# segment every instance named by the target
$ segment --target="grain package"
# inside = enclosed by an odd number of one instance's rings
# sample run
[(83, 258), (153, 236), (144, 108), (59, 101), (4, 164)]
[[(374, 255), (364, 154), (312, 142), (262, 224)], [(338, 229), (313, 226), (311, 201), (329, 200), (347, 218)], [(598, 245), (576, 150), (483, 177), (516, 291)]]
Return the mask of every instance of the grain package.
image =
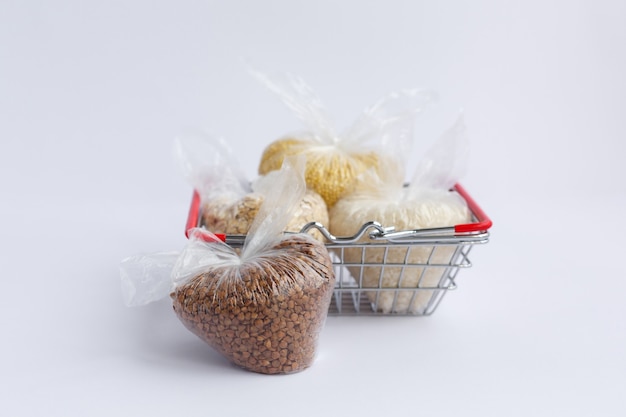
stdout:
[(297, 372), (309, 367), (314, 361), (318, 337), (325, 321), (334, 283), (332, 264), (324, 245), (306, 234), (286, 234), (258, 253), (243, 252), (240, 258), (233, 249), (220, 242), (205, 243), (205, 239), (215, 239), (214, 235), (208, 235), (196, 228), (199, 237), (192, 231), (192, 242), (188, 252), (203, 251), (217, 253), (221, 261), (213, 263), (204, 270), (183, 281), (172, 294), (173, 307), (180, 320), (188, 329), (240, 367), (260, 373), (273, 374)]
[[(399, 165), (384, 172), (369, 171), (362, 175), (352, 193), (339, 200), (330, 211), (330, 232), (336, 236), (352, 236), (367, 222), (376, 221), (397, 231), (446, 227), (467, 223), (471, 220), (471, 214), (464, 200), (454, 192), (450, 190), (462, 174), (466, 159), (467, 144), (463, 122), (459, 120), (429, 150), (417, 166), (413, 177), (408, 186), (404, 183), (404, 171)], [(344, 254), (344, 262), (354, 265), (364, 263), (382, 264), (384, 256), (386, 266), (347, 267), (363, 289), (373, 288), (365, 292), (375, 310), (384, 313), (398, 313), (423, 314), (442, 279), (446, 269), (456, 251), (456, 246), (398, 245), (387, 250), (383, 248), (367, 248), (364, 253), (358, 248), (346, 248)], [(416, 267), (388, 266), (394, 264), (428, 264), (428, 267)], [(407, 291), (379, 291), (375, 288), (407, 288)], [(363, 236), (359, 243), (371, 241), (368, 236)]]
[[(175, 143), (175, 155), (184, 176), (199, 194), (201, 199), (201, 225), (213, 233), (246, 235), (266, 196), (277, 180), (280, 171), (273, 171), (252, 181), (248, 181), (239, 166), (238, 160), (224, 140), (207, 134), (197, 133), (178, 137)], [(308, 188), (294, 209), (284, 231), (299, 232), (306, 223), (315, 222), (328, 223), (328, 211), (325, 203), (319, 194)], [(316, 230), (311, 230), (311, 235), (323, 242), (323, 236)]]
[(410, 146), (411, 133), (415, 117), (434, 97), (433, 93), (417, 90), (407, 90), (388, 94), (363, 112), (351, 127), (342, 132), (337, 130), (318, 97), (304, 81), (292, 75), (269, 76), (254, 71), (255, 76), (259, 79), (287, 105), (306, 127), (303, 131), (289, 134), (270, 143), (263, 152), (259, 166), (259, 174), (263, 175), (280, 168), (285, 157), (296, 155), (305, 155), (307, 162), (305, 172), (306, 184), (319, 194), (330, 208), (351, 189), (356, 178), (367, 170), (384, 171), (387, 166), (396, 164)]
[[(188, 243), (171, 268), (170, 279), (170, 294), (176, 315), (188, 329), (239, 367), (250, 371), (267, 374), (280, 374), (298, 372), (312, 365), (315, 358), (319, 335), (325, 323), (335, 279), (331, 259), (324, 245), (307, 234), (295, 233), (283, 233), (286, 221), (305, 192), (304, 179), (293, 173), (281, 176), (263, 203), (250, 229), (240, 254), (215, 235), (200, 228), (190, 230)], [(159, 256), (129, 258), (123, 266), (126, 275), (138, 270), (137, 264), (144, 266), (142, 275), (146, 276), (146, 264), (153, 264), (158, 272), (164, 270), (163, 265), (153, 261)], [(128, 297), (131, 305), (145, 302), (145, 296)], [(127, 277), (138, 283), (143, 277)], [(282, 170), (292, 170), (287, 164)], [(170, 255), (161, 259), (171, 260)]]

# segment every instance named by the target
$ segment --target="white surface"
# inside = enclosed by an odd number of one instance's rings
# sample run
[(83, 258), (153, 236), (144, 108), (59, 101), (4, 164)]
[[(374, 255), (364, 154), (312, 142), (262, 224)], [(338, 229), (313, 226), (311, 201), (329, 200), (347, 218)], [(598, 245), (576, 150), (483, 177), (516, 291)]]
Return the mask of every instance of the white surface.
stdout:
[[(623, 140), (626, 103), (624, 3), (620, 2), (400, 2), (396, 1), (296, 2), (70, 2), (0, 2), (0, 255), (4, 295), (0, 310), (3, 339), (0, 363), (0, 407), (4, 416), (143, 415), (349, 415), (622, 416), (626, 413), (626, 286), (622, 264), (626, 196)], [(343, 127), (351, 122), (360, 110), (391, 89), (428, 86), (441, 92), (440, 105), (419, 122), (418, 133), (428, 140), (443, 129), (463, 106), (472, 141), (472, 161), (464, 185), (495, 221), (491, 243), (472, 252), (475, 267), (460, 274), (458, 290), (447, 295), (437, 312), (430, 318), (329, 318), (320, 342), (319, 357), (312, 368), (296, 375), (273, 377), (252, 374), (234, 368), (181, 326), (166, 300), (143, 308), (126, 309), (120, 297), (118, 261), (138, 252), (178, 249), (185, 243), (182, 231), (191, 192), (173, 165), (170, 152), (173, 137), (188, 127), (203, 127), (230, 138), (241, 150), (241, 161), (253, 177), (262, 147), (275, 138), (300, 126), (290, 113), (246, 74), (238, 59), (242, 56), (264, 69), (295, 72), (313, 85)]]

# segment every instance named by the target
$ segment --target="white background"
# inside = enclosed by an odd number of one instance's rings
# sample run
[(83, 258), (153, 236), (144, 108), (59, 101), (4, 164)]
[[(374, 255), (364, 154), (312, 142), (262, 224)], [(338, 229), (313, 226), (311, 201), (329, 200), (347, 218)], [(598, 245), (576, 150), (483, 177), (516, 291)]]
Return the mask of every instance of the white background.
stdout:
[[(623, 262), (626, 198), (624, 148), (626, 109), (626, 5), (619, 1), (330, 1), (109, 1), (1, 1), (0, 6), (0, 264), (3, 294), (1, 305), (0, 408), (5, 416), (207, 415), (337, 415), (624, 416), (626, 411), (626, 287)], [(265, 144), (301, 126), (289, 111), (246, 73), (241, 57), (265, 70), (298, 73), (315, 88), (341, 128), (350, 124), (362, 109), (390, 90), (425, 86), (440, 92), (440, 104), (418, 121), (415, 156), (464, 109), (472, 145), (471, 165), (463, 183), (494, 221), (491, 243), (473, 251), (474, 268), (460, 273), (458, 290), (447, 295), (433, 316), (426, 318), (328, 318), (314, 366), (299, 374), (276, 377), (252, 374), (233, 367), (181, 326), (166, 300), (141, 308), (125, 308), (120, 297), (118, 261), (131, 254), (181, 248), (185, 242), (183, 231), (191, 190), (172, 162), (172, 139), (186, 128), (204, 128), (230, 139), (252, 179)]]

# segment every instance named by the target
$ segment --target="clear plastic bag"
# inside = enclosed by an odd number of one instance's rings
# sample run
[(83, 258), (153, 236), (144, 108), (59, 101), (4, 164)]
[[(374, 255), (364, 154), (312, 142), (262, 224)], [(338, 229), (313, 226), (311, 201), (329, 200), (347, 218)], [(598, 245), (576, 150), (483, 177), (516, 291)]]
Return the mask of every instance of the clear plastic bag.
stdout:
[[(464, 123), (461, 116), (454, 125), (442, 135), (426, 153), (417, 166), (410, 184), (405, 186), (403, 171), (398, 169), (382, 172), (368, 171), (359, 178), (353, 192), (337, 202), (330, 212), (330, 232), (337, 236), (351, 236), (367, 221), (376, 221), (387, 227), (394, 227), (396, 231), (454, 226), (470, 222), (471, 214), (464, 200), (457, 194), (450, 190), (463, 174), (467, 163), (468, 147)], [(410, 248), (390, 248), (387, 253), (382, 249), (368, 249), (365, 256), (365, 263), (380, 263), (386, 255), (386, 264), (432, 264), (427, 268), (404, 268), (397, 266), (386, 266), (382, 272), (380, 267), (364, 267), (362, 275), (356, 266), (348, 268), (354, 276), (362, 276), (362, 287), (411, 288), (411, 291), (387, 292), (368, 292), (368, 297), (378, 311), (385, 312), (422, 314), (433, 294), (433, 290), (422, 289), (414, 296), (414, 288), (435, 288), (440, 284), (445, 268), (456, 251), (454, 247), (415, 246)], [(343, 255), (346, 263), (362, 263), (361, 250), (348, 248)], [(370, 239), (366, 235), (362, 241)]]
[[(331, 260), (325, 246), (307, 234), (283, 233), (286, 222), (296, 208), (306, 189), (303, 177), (287, 162), (261, 206), (248, 234), (240, 254), (206, 230), (198, 228), (190, 230), (189, 243), (178, 257), (171, 271), (171, 294), (174, 309), (180, 320), (188, 329), (239, 366), (251, 371), (269, 374), (297, 372), (310, 366), (314, 360), (319, 334), (325, 322), (334, 284), (334, 274)], [(122, 264), (123, 270), (151, 275), (150, 268), (136, 268), (137, 259), (130, 258)], [(126, 279), (143, 282), (143, 277), (126, 273)], [(156, 273), (163, 272), (163, 262), (157, 262)], [(135, 300), (149, 299), (134, 291)], [(153, 255), (140, 260), (157, 260), (160, 255)]]
[(190, 131), (176, 138), (173, 145), (173, 152), (175, 161), (178, 165), (180, 171), (185, 179), (199, 194), (202, 201), (209, 201), (221, 198), (237, 199), (251, 191), (250, 185), (239, 165), (239, 162), (224, 138), (199, 131)]
[(291, 155), (306, 155), (307, 163), (305, 174), (307, 185), (320, 194), (330, 208), (348, 191), (357, 177), (369, 169), (384, 171), (390, 166), (401, 164), (403, 157), (410, 148), (415, 117), (435, 98), (434, 93), (422, 90), (407, 90), (391, 93), (382, 98), (373, 106), (365, 110), (350, 128), (341, 133), (336, 130), (321, 101), (302, 79), (288, 74), (284, 75), (271, 76), (255, 71), (251, 72), (284, 102), (303, 123), (307, 130), (286, 136), (269, 144), (264, 151), (259, 166), (259, 174), (265, 174), (280, 167), (285, 157)]
[[(276, 176), (281, 174), (277, 171), (268, 173), (251, 182), (246, 179), (233, 152), (222, 138), (202, 133), (190, 133), (176, 139), (174, 146), (175, 158), (183, 175), (191, 186), (199, 193), (202, 206), (202, 225), (213, 233), (234, 234), (247, 234), (258, 211), (266, 195), (270, 193), (276, 181)], [(328, 212), (325, 202), (315, 191), (307, 189), (299, 202), (285, 227), (286, 231), (299, 232), (306, 223), (317, 221), (328, 225)], [(311, 230), (310, 234), (319, 240), (323, 240), (323, 236), (316, 230)]]

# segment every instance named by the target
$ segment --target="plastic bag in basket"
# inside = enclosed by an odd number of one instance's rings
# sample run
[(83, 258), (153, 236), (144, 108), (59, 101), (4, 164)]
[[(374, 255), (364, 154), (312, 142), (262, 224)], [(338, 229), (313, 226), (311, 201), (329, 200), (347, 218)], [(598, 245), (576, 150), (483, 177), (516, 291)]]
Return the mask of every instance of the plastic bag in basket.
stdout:
[[(190, 133), (176, 139), (174, 146), (175, 157), (183, 175), (201, 197), (201, 224), (213, 233), (234, 234), (247, 234), (257, 213), (266, 195), (273, 189), (278, 170), (258, 178), (252, 183), (246, 179), (233, 152), (223, 139), (202, 133)], [(298, 203), (285, 228), (286, 231), (299, 232), (306, 223), (317, 221), (328, 225), (328, 213), (325, 201), (314, 191), (308, 188)], [(316, 230), (311, 230), (311, 235), (322, 241), (324, 237)]]
[[(416, 168), (412, 181), (408, 186), (404, 185), (404, 171), (400, 169), (377, 172), (369, 171), (360, 178), (353, 193), (338, 201), (330, 213), (330, 232), (337, 236), (353, 236), (365, 222), (376, 221), (387, 227), (394, 227), (395, 231), (446, 227), (470, 222), (471, 214), (464, 200), (457, 194), (450, 190), (461, 176), (465, 168), (468, 147), (463, 120), (459, 118), (455, 125), (445, 132), (427, 152)], [(363, 254), (360, 248), (345, 249), (344, 263), (386, 264), (382, 266), (349, 267), (351, 274), (358, 280), (362, 278), (361, 287), (366, 288), (407, 288), (411, 290), (387, 291), (366, 291), (367, 295), (376, 310), (385, 313), (403, 313), (424, 314), (443, 279), (447, 267), (455, 255), (456, 248), (452, 246), (407, 245), (391, 246), (387, 251), (383, 248), (367, 248)], [(371, 240), (365, 235), (360, 242)]]
[(402, 157), (411, 146), (412, 131), (415, 117), (435, 97), (432, 92), (417, 90), (409, 90), (390, 93), (364, 112), (349, 129), (342, 133), (336, 130), (320, 100), (309, 86), (300, 79), (292, 75), (270, 76), (253, 71), (251, 72), (259, 79), (284, 102), (305, 125), (306, 130), (278, 139), (267, 146), (263, 153), (259, 168), (259, 174), (265, 174), (280, 167), (284, 158), (290, 155), (306, 155), (307, 163), (305, 174), (307, 185), (321, 195), (330, 209), (350, 188), (353, 181), (361, 174), (371, 168), (384, 171), (387, 167), (401, 163)]
[[(214, 234), (198, 228), (190, 230), (190, 242), (177, 259), (171, 274), (173, 308), (180, 320), (187, 328), (238, 366), (251, 371), (269, 374), (297, 372), (310, 366), (314, 360), (319, 334), (324, 324), (334, 285), (334, 276), (331, 259), (324, 245), (308, 235), (283, 233), (286, 221), (305, 192), (304, 180), (289, 164), (285, 164), (271, 191), (262, 205), (247, 236), (240, 256), (233, 248), (219, 240)], [(137, 271), (136, 265), (146, 258), (128, 258), (122, 265), (122, 272)], [(143, 277), (126, 277), (126, 280), (139, 280)], [(156, 260), (159, 256), (151, 256), (148, 260)], [(149, 273), (151, 268), (144, 268), (144, 273)]]

